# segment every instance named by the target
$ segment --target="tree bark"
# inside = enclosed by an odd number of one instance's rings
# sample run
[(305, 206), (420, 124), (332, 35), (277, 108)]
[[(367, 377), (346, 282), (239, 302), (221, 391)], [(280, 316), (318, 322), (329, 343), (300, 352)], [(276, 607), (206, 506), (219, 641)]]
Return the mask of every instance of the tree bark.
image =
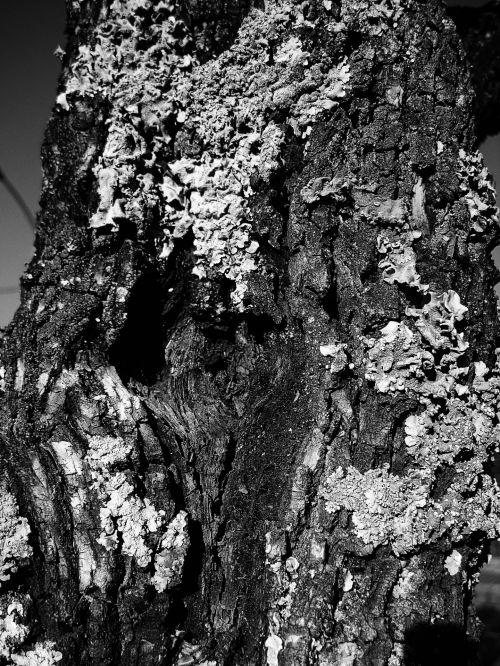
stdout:
[(69, 2), (69, 42), (60, 89), (43, 148), (44, 182), (34, 257), (23, 278), (22, 304), (3, 340), (1, 552), (0, 659), (13, 664), (143, 665), (270, 666), (475, 663), (479, 626), (471, 605), (473, 585), (498, 527), (499, 493), (489, 473), (498, 434), (498, 328), (494, 284), (498, 277), (489, 254), (498, 237), (494, 190), (476, 148), (474, 98), (466, 55), (454, 25), (438, 1), (384, 0), (227, 2), (128, 0), (81, 2)]

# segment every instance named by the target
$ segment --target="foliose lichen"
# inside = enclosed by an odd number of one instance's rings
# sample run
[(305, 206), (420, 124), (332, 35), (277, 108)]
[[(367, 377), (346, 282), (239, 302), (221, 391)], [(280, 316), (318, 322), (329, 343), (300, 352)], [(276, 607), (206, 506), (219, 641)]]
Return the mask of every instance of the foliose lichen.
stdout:
[(43, 641), (45, 642), (36, 643), (32, 649), (16, 654), (12, 654), (11, 657), (12, 662), (17, 666), (53, 666), (63, 658), (62, 653), (54, 649), (55, 643), (51, 641)]
[(28, 634), (28, 628), (21, 622), (24, 618), (24, 607), (20, 599), (13, 595), (0, 597), (0, 658), (9, 659), (12, 653), (18, 649), (25, 640)]
[(115, 550), (120, 543), (122, 553), (134, 558), (138, 566), (144, 568), (154, 564), (155, 572), (151, 581), (159, 592), (179, 583), (189, 542), (187, 530), (187, 513), (181, 510), (169, 523), (164, 510), (157, 510), (148, 498), (140, 496), (130, 474), (124, 471), (115, 471), (117, 464), (126, 462), (134, 447), (119, 437), (101, 436), (89, 438), (89, 447), (86, 460), (90, 468), (94, 487), (103, 502), (100, 512), (102, 532), (97, 541), (108, 550)]
[[(495, 483), (483, 470), (485, 462), (496, 445), (498, 428), (492, 419), (478, 416), (481, 428), (471, 435), (470, 430), (463, 431), (464, 421), (456, 422), (446, 441), (441, 441), (439, 417), (434, 421), (435, 437), (426, 437), (426, 432), (418, 436), (423, 438), (418, 447), (414, 442), (416, 430), (411, 422), (412, 441), (409, 448), (410, 454), (415, 450), (415, 467), (406, 475), (401, 477), (390, 473), (387, 466), (362, 473), (353, 467), (345, 469), (339, 468), (329, 476), (322, 492), (327, 512), (335, 514), (342, 509), (352, 511), (352, 523), (355, 534), (368, 548), (368, 552), (381, 545), (389, 545), (396, 554), (407, 554), (446, 535), (455, 543), (460, 543), (468, 534), (481, 531), (491, 538), (497, 533), (500, 526), (498, 515), (500, 500)], [(456, 480), (452, 482), (439, 500), (432, 495), (437, 467), (451, 461), (456, 469)], [(464, 442), (467, 448), (474, 448), (475, 457), (465, 462), (455, 459), (464, 448)]]
[(20, 564), (27, 560), (32, 555), (32, 551), (29, 541), (30, 528), (27, 519), (20, 516), (17, 503), (13, 495), (9, 492), (5, 483), (0, 480), (0, 589), (3, 582), (8, 581), (12, 573), (16, 572)]
[(101, 526), (103, 531), (97, 541), (108, 550), (116, 549), (120, 538), (123, 554), (134, 557), (139, 567), (146, 567), (151, 563), (152, 551), (148, 538), (150, 534), (158, 532), (163, 523), (164, 514), (162, 510), (158, 511), (147, 498), (140, 498), (137, 494), (134, 485), (127, 480), (126, 473), (116, 473), (106, 479), (102, 492), (107, 496), (105, 505), (100, 511)]
[(332, 374), (340, 373), (346, 366), (349, 361), (345, 352), (347, 345), (338, 341), (335, 341), (327, 345), (320, 345), (320, 353), (325, 357), (332, 359), (329, 368)]
[(340, 202), (344, 202), (351, 186), (344, 179), (337, 177), (330, 178), (324, 177), (318, 177), (310, 180), (305, 187), (303, 187), (300, 194), (302, 199), (306, 204), (311, 205), (317, 202), (331, 200)]
[[(424, 304), (419, 307), (407, 307), (405, 313), (416, 332), (403, 322), (390, 321), (381, 331), (381, 337), (364, 339), (367, 349), (366, 378), (374, 382), (378, 391), (385, 392), (411, 390), (424, 395), (430, 394), (447, 396), (450, 388), (460, 376), (467, 374), (467, 369), (460, 361), (468, 347), (462, 331), (457, 330), (456, 323), (464, 320), (468, 310), (461, 302), (459, 294), (451, 289), (443, 293), (431, 292), (428, 285), (422, 283), (416, 264), (416, 255), (411, 245), (421, 237), (421, 232), (404, 229), (387, 229), (377, 237), (377, 250), (386, 257), (379, 263), (383, 278), (387, 283), (411, 287), (423, 298)], [(436, 373), (433, 380), (428, 379), (429, 373)]]
[(392, 596), (397, 599), (403, 599), (411, 596), (412, 593), (415, 589), (419, 577), (417, 571), (412, 571), (407, 567), (405, 567), (399, 577), (397, 582), (392, 591)]
[[(298, 9), (288, 2), (276, 2), (276, 14), (270, 15), (253, 8), (249, 17), (244, 20), (235, 43), (217, 59), (174, 77), (173, 89), (185, 112), (184, 123), (185, 131), (194, 132), (206, 149), (201, 157), (183, 159), (171, 165), (172, 172), (183, 185), (183, 194), (180, 211), (172, 211), (171, 218), (173, 229), (168, 247), (172, 247), (172, 238), (184, 233), (187, 226), (192, 226), (195, 240), (195, 272), (201, 278), (208, 278), (216, 271), (234, 281), (236, 286), (232, 294), (233, 302), (240, 307), (246, 291), (245, 276), (258, 268), (258, 243), (251, 238), (251, 216), (247, 201), (253, 192), (252, 176), (268, 181), (281, 164), (281, 149), (285, 139), (284, 130), (270, 118), (278, 108), (287, 115), (287, 122), (299, 136), (307, 136), (310, 127), (321, 113), (339, 104), (337, 100), (345, 96), (350, 73), (346, 62), (329, 68), (310, 64), (310, 54), (304, 50), (297, 29), (300, 19)], [(271, 36), (276, 45), (274, 60), (270, 58)], [(256, 24), (260, 38), (255, 39)]]
[(5, 659), (7, 663), (22, 666), (53, 666), (62, 659), (62, 653), (55, 649), (55, 643), (51, 641), (38, 642), (28, 649), (22, 649), (29, 634), (29, 628), (23, 623), (27, 620), (26, 603), (27, 596), (15, 593), (9, 593), (0, 597), (0, 659)]
[(280, 637), (274, 634), (270, 634), (266, 640), (265, 645), (267, 652), (267, 666), (278, 666), (279, 664), (278, 657), (279, 653), (282, 649), (283, 643)]
[(396, 25), (404, 10), (405, 0), (381, 0), (375, 3), (368, 0), (359, 0), (354, 4), (347, 3), (342, 5), (341, 19), (347, 23), (354, 23), (361, 30), (366, 31), (370, 34), (376, 36), (381, 34)]
[(453, 551), (446, 559), (444, 565), (445, 568), (451, 576), (455, 575), (460, 571), (461, 567), (462, 560), (462, 556), (457, 550), (453, 550)]
[[(174, 2), (145, 0), (113, 1), (108, 9), (108, 20), (100, 23), (93, 46), (81, 46), (60, 101), (61, 109), (70, 108), (79, 95), (101, 95), (111, 103), (106, 147), (94, 169), (98, 185), (99, 205), (90, 222), (91, 227), (115, 230), (125, 218), (138, 224), (158, 213), (165, 234), (160, 256), (168, 258), (177, 240), (192, 230), (194, 238), (194, 273), (202, 280), (221, 275), (235, 283), (231, 296), (235, 308), (243, 310), (248, 276), (259, 267), (258, 242), (253, 238), (248, 200), (253, 192), (252, 178), (256, 176), (267, 182), (280, 165), (284, 131), (271, 117), (279, 109), (296, 134), (306, 137), (319, 115), (333, 108), (346, 93), (350, 76), (348, 63), (314, 62), (302, 45), (299, 29), (305, 22), (300, 6), (279, 0), (272, 15), (254, 7), (240, 28), (236, 42), (219, 57), (204, 64), (197, 63), (194, 46), (182, 21), (176, 18)], [(198, 142), (201, 150), (174, 156), (173, 147), (182, 143), (181, 137), (189, 135)], [(151, 26), (144, 14), (155, 11), (155, 20)]]
[(405, 233), (402, 238), (399, 233), (392, 230), (386, 230), (384, 233), (379, 235), (377, 239), (377, 249), (380, 254), (385, 255), (383, 260), (379, 261), (379, 266), (382, 270), (384, 280), (390, 284), (398, 283), (402, 285), (405, 284), (411, 287), (415, 287), (422, 291), (426, 291), (428, 285), (422, 285), (420, 277), (416, 269), (416, 256), (412, 246), (413, 241), (421, 237), (421, 231), (412, 231)]
[(472, 222), (471, 231), (477, 234), (483, 233), (499, 220), (495, 189), (490, 175), (484, 163), (482, 154), (478, 151), (471, 154), (466, 153), (462, 148), (459, 152), (460, 163), (459, 174), (461, 186)]
[(284, 645), (291, 637), (287, 636), (284, 641), (280, 634), (283, 628), (291, 619), (293, 598), (296, 592), (299, 575), (300, 563), (293, 555), (285, 556), (283, 539), (273, 539), (273, 533), (269, 532), (266, 536), (266, 564), (271, 571), (274, 602), (269, 613), (269, 634), (265, 644), (267, 651), (267, 666), (275, 666), (279, 663), (278, 656)]
[[(498, 534), (500, 529), (499, 511), (500, 491), (485, 469), (497, 446), (500, 429), (497, 416), (500, 410), (500, 364), (491, 369), (482, 362), (466, 362), (468, 345), (465, 338), (468, 310), (454, 290), (442, 292), (432, 291), (421, 281), (412, 244), (422, 236), (411, 228), (403, 215), (395, 227), (386, 225), (378, 237), (377, 246), (384, 259), (379, 263), (384, 281), (412, 290), (420, 302), (418, 306), (405, 308), (406, 321), (389, 321), (377, 337), (366, 339), (365, 377), (381, 393), (403, 393), (418, 398), (422, 410), (407, 416), (404, 426), (406, 451), (411, 462), (405, 475), (399, 476), (390, 472), (388, 466), (361, 472), (353, 467), (339, 467), (330, 474), (321, 492), (327, 512), (336, 515), (340, 510), (350, 511), (353, 530), (365, 553), (381, 545), (389, 545), (396, 554), (406, 554), (444, 537), (452, 544), (460, 544), (468, 534), (480, 532), (491, 538)], [(468, 157), (461, 150), (460, 155), (465, 196), (476, 232), (484, 231), (496, 218), (491, 184), (478, 155)], [(438, 497), (434, 491), (438, 470), (448, 468), (453, 470), (452, 478)], [(458, 554), (446, 560), (446, 569), (458, 570)]]
[(204, 649), (199, 645), (191, 643), (184, 639), (181, 644), (180, 649), (174, 661), (174, 666), (217, 666), (217, 662), (213, 660), (208, 660), (204, 658)]
[(168, 525), (161, 539), (155, 555), (154, 565), (155, 573), (152, 582), (156, 589), (161, 592), (181, 582), (182, 573), (185, 559), (189, 543), (188, 530), (188, 517), (186, 511), (180, 511)]

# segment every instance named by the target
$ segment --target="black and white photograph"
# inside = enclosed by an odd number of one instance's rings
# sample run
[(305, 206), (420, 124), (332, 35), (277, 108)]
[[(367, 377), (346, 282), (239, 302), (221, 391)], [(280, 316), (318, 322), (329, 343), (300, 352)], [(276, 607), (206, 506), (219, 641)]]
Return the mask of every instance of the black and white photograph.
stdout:
[(0, 666), (500, 666), (500, 214), (496, 186), (500, 181), (500, 0), (0, 0)]

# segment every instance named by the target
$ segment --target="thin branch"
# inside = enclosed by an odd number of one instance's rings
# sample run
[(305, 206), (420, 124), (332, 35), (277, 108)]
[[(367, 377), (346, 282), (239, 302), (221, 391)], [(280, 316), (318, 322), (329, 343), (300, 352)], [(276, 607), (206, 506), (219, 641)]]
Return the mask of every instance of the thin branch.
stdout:
[(4, 172), (0, 168), (0, 181), (4, 186), (9, 193), (16, 202), (24, 215), (30, 226), (34, 230), (35, 228), (35, 219), (30, 209), (17, 189), (13, 184), (7, 177)]

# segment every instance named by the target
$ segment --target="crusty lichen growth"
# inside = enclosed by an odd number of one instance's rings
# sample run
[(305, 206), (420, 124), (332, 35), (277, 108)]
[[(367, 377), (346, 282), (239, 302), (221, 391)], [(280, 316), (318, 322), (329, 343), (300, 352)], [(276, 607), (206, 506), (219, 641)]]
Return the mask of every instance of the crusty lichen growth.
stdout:
[[(473, 532), (480, 531), (492, 538), (497, 533), (499, 526), (498, 512), (500, 504), (497, 490), (492, 480), (481, 472), (481, 464), (475, 461), (474, 464), (458, 463), (458, 480), (452, 484), (440, 500), (433, 499), (433, 488), (436, 467), (419, 467), (402, 477), (389, 473), (386, 467), (372, 470), (362, 473), (350, 466), (347, 470), (339, 468), (329, 476), (322, 492), (327, 512), (335, 514), (342, 509), (352, 511), (352, 522), (355, 536), (368, 547), (362, 551), (366, 553), (381, 545), (389, 545), (396, 554), (407, 554), (446, 535), (456, 544)], [(472, 501), (465, 496), (472, 491), (476, 492)], [(490, 451), (496, 442), (491, 439), (488, 442)]]
[[(413, 288), (426, 302), (420, 307), (406, 307), (408, 323), (391, 321), (381, 331), (380, 338), (370, 338), (365, 340), (368, 350), (366, 364), (366, 378), (374, 382), (378, 391), (385, 392), (411, 390), (424, 395), (448, 395), (450, 386), (459, 377), (467, 374), (467, 368), (461, 365), (461, 359), (468, 347), (463, 332), (458, 331), (455, 324), (464, 320), (468, 310), (461, 302), (459, 294), (451, 289), (444, 293), (430, 291), (428, 285), (422, 283), (416, 264), (416, 255), (412, 246), (422, 235), (421, 231), (411, 230), (403, 215), (396, 227), (386, 229), (377, 237), (377, 249), (384, 257), (379, 263), (384, 281), (401, 286)], [(433, 381), (426, 378), (430, 373), (436, 373)]]
[(7, 663), (22, 666), (53, 666), (62, 659), (62, 653), (55, 649), (55, 643), (49, 641), (37, 642), (31, 647), (22, 649), (29, 634), (29, 628), (24, 624), (27, 620), (26, 603), (30, 599), (25, 595), (9, 593), (0, 597), (0, 659), (5, 659)]
[(180, 511), (168, 525), (160, 541), (154, 560), (155, 573), (152, 581), (156, 589), (161, 592), (180, 583), (185, 559), (189, 543), (188, 530), (188, 517), (186, 511)]
[(217, 662), (213, 660), (208, 660), (204, 658), (205, 651), (203, 647), (193, 644), (186, 640), (183, 640), (182, 644), (173, 664), (176, 666), (185, 666), (189, 665), (196, 666), (218, 666)]
[(283, 537), (276, 539), (276, 535), (270, 532), (266, 534), (266, 564), (272, 574), (273, 602), (269, 615), (269, 634), (265, 644), (267, 652), (267, 666), (277, 666), (279, 662), (278, 655), (285, 645), (281, 635), (283, 629), (290, 621), (292, 614), (292, 607), (300, 573), (300, 562), (292, 555), (286, 556)]
[(20, 647), (25, 640), (29, 632), (27, 628), (22, 621), (25, 617), (24, 608), (21, 597), (17, 595), (2, 595), (0, 598), (0, 658), (9, 659), (14, 651)]
[(358, 29), (369, 32), (372, 35), (379, 35), (397, 25), (406, 4), (405, 0), (380, 0), (376, 2), (369, 0), (359, 0), (354, 3), (342, 3), (342, 10), (341, 17), (348, 23), (355, 23)]
[[(177, 240), (193, 230), (194, 273), (203, 280), (221, 275), (235, 283), (231, 296), (234, 307), (243, 309), (249, 275), (259, 267), (258, 242), (253, 238), (248, 200), (253, 192), (252, 177), (268, 181), (280, 165), (285, 128), (271, 118), (279, 112), (297, 135), (307, 138), (312, 124), (346, 95), (350, 74), (347, 62), (313, 61), (301, 42), (299, 30), (304, 21), (301, 9), (292, 2), (277, 0), (273, 14), (253, 8), (241, 27), (235, 43), (217, 59), (198, 65), (184, 25), (175, 15), (175, 4), (169, 1), (131, 0), (124, 2), (113, 1), (108, 11), (108, 20), (100, 23), (94, 45), (81, 47), (60, 100), (61, 109), (69, 109), (78, 95), (103, 95), (111, 104), (106, 147), (94, 170), (98, 185), (99, 205), (90, 222), (91, 227), (117, 230), (122, 219), (132, 220), (138, 227), (158, 213), (165, 233), (160, 256), (168, 258)], [(188, 136), (202, 148), (182, 155), (182, 139)], [(154, 8), (157, 16), (153, 25), (147, 25), (146, 12), (136, 12), (137, 7), (147, 10)]]
[(334, 341), (327, 345), (320, 345), (320, 353), (325, 357), (331, 360), (329, 368), (332, 374), (340, 373), (346, 367), (348, 360), (345, 350), (347, 345), (338, 341)]
[(27, 519), (19, 515), (19, 509), (15, 498), (9, 490), (6, 479), (0, 478), (0, 660), (5, 659), (6, 663), (24, 666), (52, 666), (62, 658), (62, 654), (53, 649), (55, 643), (49, 642), (37, 643), (27, 651), (21, 650), (29, 636), (29, 628), (25, 623), (27, 619), (27, 607), (31, 601), (28, 595), (10, 591), (2, 593), (2, 583), (6, 583), (10, 578), (32, 555), (32, 549), (29, 543), (30, 528)]
[(283, 646), (283, 642), (280, 637), (274, 634), (270, 634), (265, 642), (266, 654), (267, 666), (279, 666), (278, 656), (281, 651)]
[(444, 565), (445, 568), (451, 576), (458, 574), (461, 568), (462, 559), (462, 555), (457, 550), (453, 550), (453, 551), (446, 559)]
[(422, 284), (416, 269), (416, 256), (411, 244), (422, 235), (420, 231), (410, 231), (402, 235), (396, 230), (386, 230), (385, 233), (379, 235), (377, 241), (377, 248), (379, 253), (384, 255), (384, 259), (379, 262), (379, 266), (382, 270), (384, 280), (390, 284), (396, 283), (416, 288), (422, 291), (426, 290), (427, 286)]
[[(321, 115), (335, 107), (345, 94), (350, 72), (347, 63), (311, 63), (311, 55), (303, 48), (298, 29), (301, 18), (300, 10), (288, 2), (276, 2), (276, 13), (271, 14), (254, 8), (244, 21), (234, 44), (217, 59), (195, 69), (190, 73), (181, 72), (174, 79), (174, 90), (186, 111), (184, 132), (194, 132), (207, 152), (200, 158), (181, 159), (182, 173), (177, 165), (172, 165), (173, 171), (181, 180), (191, 217), (195, 241), (196, 273), (201, 277), (210, 277), (216, 270), (237, 283), (232, 295), (234, 303), (240, 307), (246, 291), (245, 275), (258, 267), (257, 242), (251, 239), (251, 221), (248, 200), (253, 191), (251, 180), (253, 176), (267, 182), (280, 165), (284, 131), (270, 118), (279, 111), (298, 136), (307, 137), (311, 126)], [(174, 213), (172, 238), (186, 227), (186, 206), (183, 212)], [(269, 53), (274, 49), (274, 59)]]
[(45, 642), (36, 643), (33, 648), (21, 653), (11, 655), (12, 663), (18, 666), (53, 666), (63, 658), (62, 653), (54, 649), (55, 645), (53, 641), (43, 641)]
[(123, 553), (135, 559), (138, 566), (144, 568), (152, 565), (154, 560), (155, 573), (151, 581), (158, 591), (163, 591), (179, 582), (189, 542), (187, 531), (187, 515), (183, 510), (168, 524), (164, 509), (157, 510), (148, 498), (139, 495), (131, 474), (123, 471), (116, 471), (116, 465), (125, 463), (132, 453), (133, 447), (119, 437), (103, 436), (89, 437), (89, 448), (86, 459), (91, 471), (94, 488), (104, 503), (100, 510), (101, 534), (97, 541), (108, 550), (114, 550), (120, 546)]
[(5, 483), (0, 480), (0, 589), (2, 586), (2, 582), (8, 581), (11, 574), (16, 572), (20, 564), (31, 556), (32, 551), (29, 541), (30, 528), (26, 518), (19, 516), (18, 505), (13, 495), (9, 492)]
[[(496, 447), (500, 430), (497, 415), (500, 405), (500, 365), (491, 370), (482, 362), (466, 363), (468, 344), (462, 329), (466, 327), (468, 311), (456, 291), (449, 289), (443, 293), (432, 291), (422, 282), (416, 266), (416, 255), (412, 246), (422, 235), (420, 231), (413, 231), (404, 213), (396, 224), (384, 222), (385, 227), (377, 239), (378, 252), (385, 256), (379, 265), (384, 281), (413, 290), (423, 304), (417, 307), (406, 307), (406, 321), (389, 321), (377, 337), (366, 339), (365, 377), (381, 393), (403, 393), (417, 397), (423, 410), (407, 417), (405, 424), (405, 443), (411, 462), (409, 471), (402, 477), (389, 472), (388, 466), (361, 472), (353, 467), (339, 467), (330, 474), (322, 490), (326, 510), (333, 515), (344, 509), (351, 512), (353, 529), (365, 553), (387, 543), (396, 554), (406, 554), (443, 537), (458, 545), (469, 533), (482, 532), (491, 538), (499, 533), (500, 494), (496, 484), (485, 471)], [(488, 174), (479, 167), (480, 157), (468, 157), (461, 151), (460, 160), (467, 184), (464, 197), (470, 209), (473, 231), (478, 232), (497, 221)], [(453, 479), (438, 499), (434, 491), (438, 470), (448, 466), (454, 469)]]
[(123, 473), (116, 473), (105, 479), (102, 491), (106, 496), (105, 506), (100, 510), (100, 515), (102, 532), (97, 541), (108, 550), (116, 549), (120, 539), (122, 553), (134, 557), (139, 567), (146, 567), (151, 563), (152, 549), (148, 542), (148, 535), (158, 532), (163, 522), (164, 514), (162, 510), (158, 511), (147, 498), (142, 499), (137, 494), (134, 485), (127, 480), (127, 475)]
[(478, 151), (469, 155), (462, 148), (459, 153), (460, 161), (459, 175), (461, 182), (461, 186), (471, 219), (471, 232), (478, 234), (483, 233), (499, 220), (495, 189), (490, 175), (484, 163), (482, 154)]

